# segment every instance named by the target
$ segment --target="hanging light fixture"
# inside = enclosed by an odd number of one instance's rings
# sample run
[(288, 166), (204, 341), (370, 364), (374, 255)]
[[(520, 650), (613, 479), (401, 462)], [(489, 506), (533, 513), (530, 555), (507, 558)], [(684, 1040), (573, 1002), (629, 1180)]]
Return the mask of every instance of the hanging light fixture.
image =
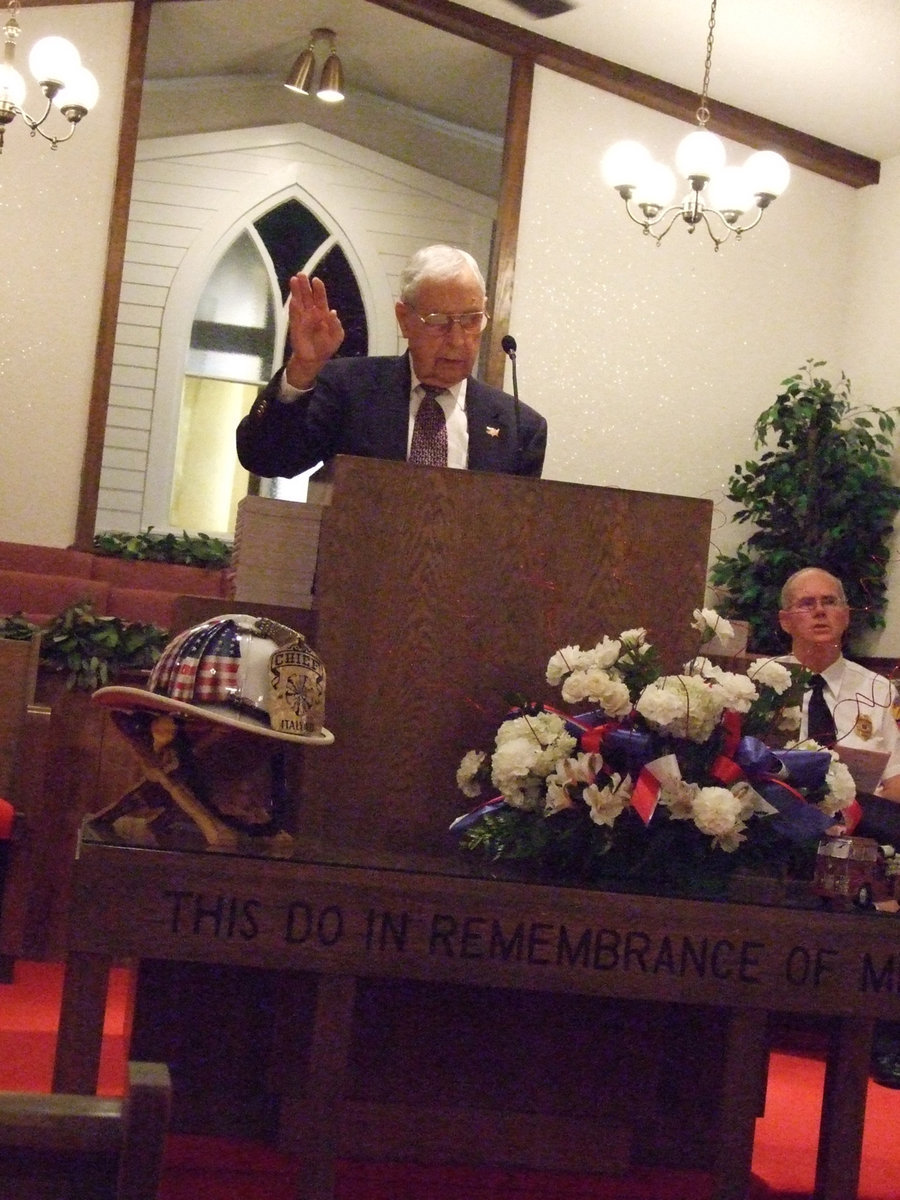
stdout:
[[(6, 130), (16, 116), (20, 116), (33, 135), (38, 134), (50, 143), (52, 150), (73, 136), (76, 126), (95, 105), (99, 96), (98, 84), (92, 73), (82, 66), (78, 51), (72, 43), (61, 37), (53, 36), (43, 38), (33, 46), (29, 56), (29, 68), (47, 101), (43, 115), (38, 118), (31, 117), (22, 107), (25, 100), (26, 82), (15, 66), (15, 51), (21, 31), (17, 18), (20, 7), (19, 0), (8, 0), (9, 15), (4, 28), (3, 60), (0, 64), (0, 152)], [(50, 134), (43, 128), (54, 105), (70, 125), (66, 134)]]
[(343, 68), (336, 53), (335, 36), (331, 31), (325, 31), (330, 33), (331, 41), (329, 53), (323, 66), (316, 94), (318, 98), (326, 102), (333, 103), (344, 100), (343, 85)]
[(690, 191), (680, 203), (671, 204), (678, 184), (672, 169), (653, 160), (646, 148), (636, 141), (622, 141), (610, 147), (602, 162), (603, 179), (624, 199), (627, 215), (659, 244), (680, 216), (691, 234), (703, 223), (717, 250), (733, 233), (737, 238), (758, 224), (766, 208), (786, 189), (790, 178), (790, 167), (780, 154), (767, 150), (752, 153), (742, 166), (725, 166), (726, 151), (723, 142), (706, 127), (709, 121), (708, 94), (717, 0), (712, 0), (709, 22), (702, 92), (696, 114), (697, 128), (683, 139), (676, 151), (676, 165), (681, 175), (689, 181)]
[(315, 67), (315, 60), (314, 53), (315, 43), (312, 33), (307, 46), (296, 59), (284, 83), (285, 87), (301, 95), (309, 95), (309, 81)]
[(339, 102), (344, 99), (343, 84), (343, 69), (336, 52), (336, 33), (328, 28), (315, 28), (310, 33), (307, 45), (295, 61), (284, 83), (284, 87), (303, 95), (308, 95), (310, 91), (310, 82), (315, 70), (315, 47), (318, 42), (327, 40), (329, 44), (329, 53), (323, 66), (318, 86), (314, 91), (318, 99), (331, 103)]

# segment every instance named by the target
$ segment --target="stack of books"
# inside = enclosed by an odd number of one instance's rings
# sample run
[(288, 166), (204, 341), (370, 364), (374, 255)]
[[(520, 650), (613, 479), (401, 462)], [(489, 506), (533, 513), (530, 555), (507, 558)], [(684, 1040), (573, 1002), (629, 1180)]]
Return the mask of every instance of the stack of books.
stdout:
[(238, 505), (232, 561), (234, 600), (311, 609), (313, 604), (320, 525), (326, 505), (265, 498), (256, 496), (245, 496)]

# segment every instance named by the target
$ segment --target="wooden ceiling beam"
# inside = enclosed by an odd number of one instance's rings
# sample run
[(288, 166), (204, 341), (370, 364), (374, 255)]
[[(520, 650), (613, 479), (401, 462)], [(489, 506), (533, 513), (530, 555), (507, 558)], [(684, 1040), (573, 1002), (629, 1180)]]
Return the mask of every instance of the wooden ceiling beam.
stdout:
[[(474, 11), (450, 0), (367, 0), (369, 2), (514, 57), (530, 59), (534, 63), (693, 125), (698, 101), (698, 94), (501, 20)], [(879, 182), (880, 162), (710, 98), (709, 103), (715, 132), (752, 148), (778, 150), (790, 163), (855, 189)]]

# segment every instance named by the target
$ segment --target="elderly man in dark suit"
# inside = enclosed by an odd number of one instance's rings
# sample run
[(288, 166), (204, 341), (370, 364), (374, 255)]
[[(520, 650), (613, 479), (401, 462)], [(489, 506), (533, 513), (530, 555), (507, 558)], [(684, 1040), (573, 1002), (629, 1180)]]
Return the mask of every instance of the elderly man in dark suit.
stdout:
[(320, 280), (299, 273), (290, 280), (289, 322), (290, 358), (257, 399), (237, 430), (238, 457), (243, 466), (257, 475), (290, 477), (340, 453), (540, 477), (546, 444), (547, 422), (534, 410), (471, 376), (487, 320), (484, 280), (475, 260), (467, 252), (448, 246), (429, 246), (417, 252), (402, 272), (395, 313), (409, 352), (399, 357), (332, 358), (344, 339), (344, 330)]

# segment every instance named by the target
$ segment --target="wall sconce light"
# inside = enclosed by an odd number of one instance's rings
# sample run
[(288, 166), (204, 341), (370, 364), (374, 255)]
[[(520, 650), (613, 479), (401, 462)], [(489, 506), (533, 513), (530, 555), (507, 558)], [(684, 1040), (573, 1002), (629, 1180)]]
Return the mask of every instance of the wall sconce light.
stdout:
[[(73, 136), (76, 126), (99, 99), (99, 87), (93, 74), (83, 67), (76, 47), (64, 38), (53, 36), (42, 38), (32, 47), (29, 57), (29, 67), (47, 102), (43, 115), (36, 120), (22, 109), (25, 98), (26, 82), (14, 65), (16, 47), (21, 31), (17, 18), (20, 5), (19, 0), (9, 0), (8, 9), (9, 15), (4, 28), (3, 60), (0, 64), (0, 152), (6, 128), (19, 115), (33, 135), (38, 134), (51, 143), (52, 150)], [(68, 132), (63, 135), (48, 134), (43, 127), (55, 105), (69, 124)]]
[(302, 95), (308, 95), (310, 91), (310, 82), (315, 69), (315, 48), (317, 43), (326, 39), (329, 43), (329, 52), (323, 67), (315, 94), (318, 99), (331, 103), (339, 102), (344, 99), (343, 84), (343, 69), (336, 52), (336, 33), (328, 28), (315, 28), (310, 33), (307, 46), (297, 58), (284, 82), (285, 87)]

